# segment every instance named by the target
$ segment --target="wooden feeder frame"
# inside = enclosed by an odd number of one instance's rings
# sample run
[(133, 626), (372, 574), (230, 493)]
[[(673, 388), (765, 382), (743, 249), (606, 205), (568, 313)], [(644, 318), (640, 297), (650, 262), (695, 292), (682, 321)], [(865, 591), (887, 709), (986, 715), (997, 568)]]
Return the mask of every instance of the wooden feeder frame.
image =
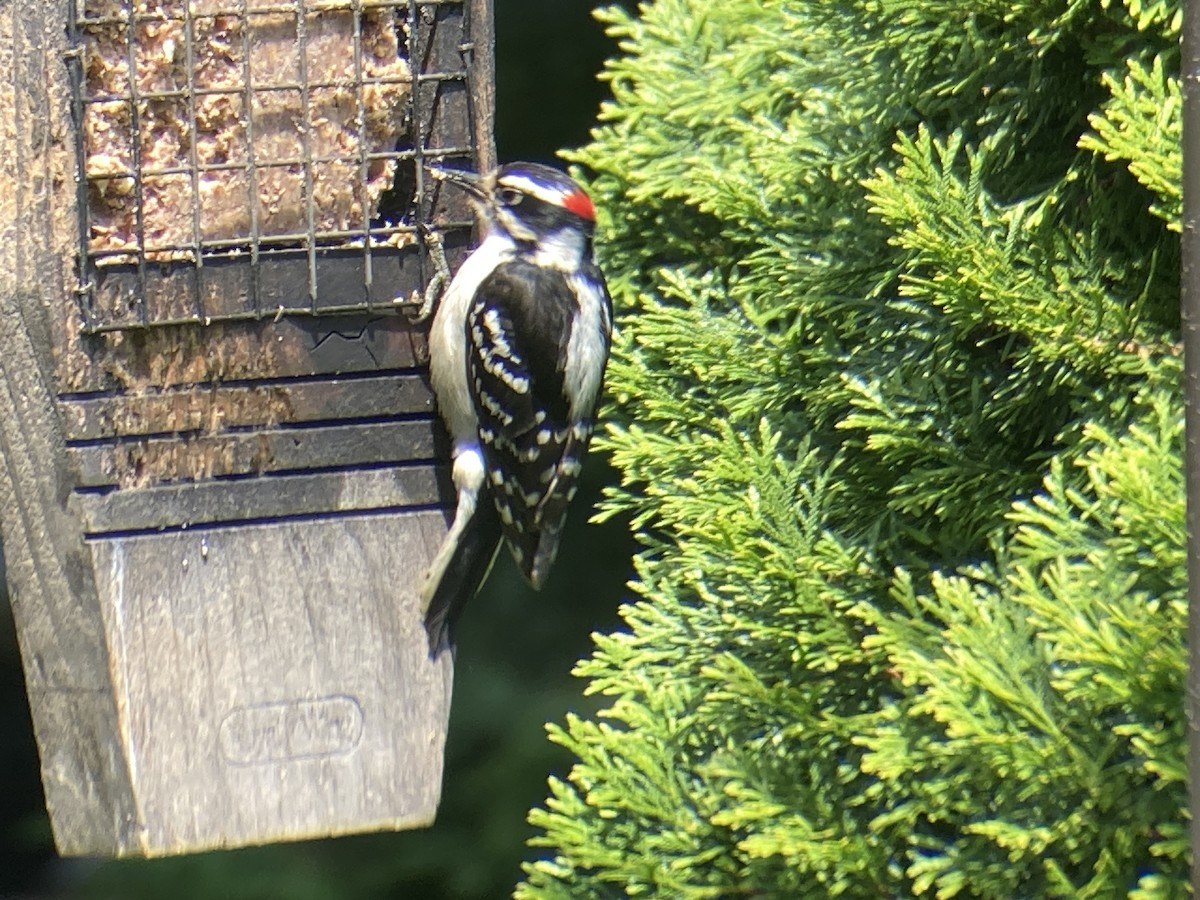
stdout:
[(194, 242), (190, 261), (161, 264), (141, 255), (128, 265), (100, 266), (89, 243), (81, 121), (80, 13), (68, 0), (0, 8), (0, 64), (11, 74), (0, 88), (10, 127), (0, 130), (0, 150), (10, 174), (0, 194), (0, 527), (47, 803), (58, 850), (65, 854), (158, 855), (430, 823), (437, 807), (453, 670), (449, 653), (430, 660), (418, 604), (419, 581), (446, 528), (445, 443), (424, 378), (424, 335), (398, 313), (392, 299), (421, 289), (431, 268), (421, 238), (386, 247), (377, 229), (443, 233), (452, 262), (470, 244), (469, 209), (425, 176), (423, 164), (436, 160), (485, 169), (493, 165), (491, 11), (489, 0), (405, 0), (393, 4), (409, 22), (412, 142), (392, 154), (407, 174), (411, 202), (404, 219), (342, 233), (309, 234), (238, 248)]

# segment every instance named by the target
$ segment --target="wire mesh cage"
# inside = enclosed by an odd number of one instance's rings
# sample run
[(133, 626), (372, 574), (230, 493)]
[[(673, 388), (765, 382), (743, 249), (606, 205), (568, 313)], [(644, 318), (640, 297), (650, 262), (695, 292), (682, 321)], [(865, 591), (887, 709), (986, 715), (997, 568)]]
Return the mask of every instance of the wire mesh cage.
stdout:
[(77, 139), (79, 232), (78, 287), (85, 332), (96, 332), (158, 325), (390, 310), (424, 284), (429, 264), (422, 233), (470, 229), (461, 208), (456, 222), (437, 209), (426, 164), (475, 159), (470, 92), (470, 4), (460, 0), (76, 0), (71, 13), (71, 75)]

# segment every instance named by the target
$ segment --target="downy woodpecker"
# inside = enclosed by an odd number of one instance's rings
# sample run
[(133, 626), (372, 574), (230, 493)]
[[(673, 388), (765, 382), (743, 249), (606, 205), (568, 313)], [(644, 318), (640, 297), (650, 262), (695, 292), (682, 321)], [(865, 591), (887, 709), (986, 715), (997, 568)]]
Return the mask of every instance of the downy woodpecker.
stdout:
[[(467, 191), (478, 212), (482, 240), (453, 277), (438, 304), (429, 336), (431, 380), (438, 405), (453, 442), (452, 474), (457, 493), (456, 517), (426, 576), (422, 594), (431, 656), (451, 645), (451, 630), (463, 608), (485, 579), (503, 536), (526, 579), (536, 589), (542, 586), (550, 570), (587, 446), (610, 346), (611, 301), (602, 275), (593, 260), (594, 208), (586, 193), (571, 179), (555, 169), (535, 164), (512, 162), (482, 177), (458, 170), (434, 170), (434, 176)], [(430, 293), (417, 319), (428, 316), (437, 293)]]

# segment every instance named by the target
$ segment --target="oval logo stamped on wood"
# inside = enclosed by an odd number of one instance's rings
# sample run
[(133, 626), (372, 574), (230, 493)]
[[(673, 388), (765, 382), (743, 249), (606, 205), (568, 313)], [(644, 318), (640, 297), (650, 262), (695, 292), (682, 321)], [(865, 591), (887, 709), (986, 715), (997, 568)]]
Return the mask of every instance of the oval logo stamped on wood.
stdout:
[(220, 753), (229, 764), (250, 765), (346, 754), (357, 748), (362, 736), (363, 712), (357, 699), (348, 695), (333, 695), (319, 698), (291, 700), (235, 708), (226, 715), (219, 728)]

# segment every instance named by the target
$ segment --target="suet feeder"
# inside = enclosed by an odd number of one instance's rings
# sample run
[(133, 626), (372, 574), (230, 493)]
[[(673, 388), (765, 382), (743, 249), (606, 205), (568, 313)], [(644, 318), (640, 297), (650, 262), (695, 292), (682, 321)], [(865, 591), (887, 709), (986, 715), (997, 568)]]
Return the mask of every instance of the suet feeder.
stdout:
[(6, 161), (0, 198), (0, 516), (7, 573), (55, 842), (62, 854), (159, 855), (429, 823), (438, 803), (452, 673), (450, 653), (431, 660), (417, 600), (422, 574), (442, 539), (451, 495), (442, 462), (446, 449), (424, 375), (424, 337), (396, 303), (421, 291), (432, 272), (426, 238), (440, 235), (452, 262), (470, 245), (471, 211), (428, 176), (425, 165), (491, 166), (491, 4), (482, 0), (51, 0), (0, 8), (0, 64), (11, 74), (0, 89), (0, 154)]

